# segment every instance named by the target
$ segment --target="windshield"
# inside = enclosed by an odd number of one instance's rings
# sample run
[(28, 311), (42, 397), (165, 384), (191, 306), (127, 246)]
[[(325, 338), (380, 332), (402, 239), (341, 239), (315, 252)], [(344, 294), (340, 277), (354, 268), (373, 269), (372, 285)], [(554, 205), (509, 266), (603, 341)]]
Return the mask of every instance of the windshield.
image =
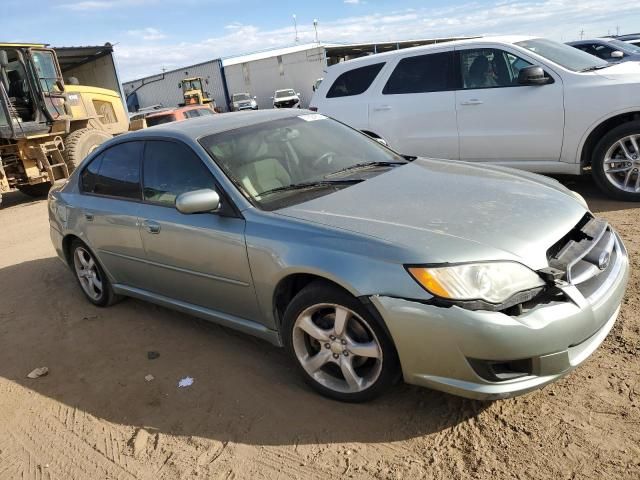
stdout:
[(158, 125), (172, 122), (176, 120), (175, 114), (167, 114), (165, 115), (151, 116), (147, 117), (146, 122), (148, 127), (154, 126)]
[(626, 53), (636, 54), (640, 54), (640, 48), (632, 44), (615, 39), (611, 39), (607, 41), (611, 46), (617, 49)]
[(200, 80), (192, 80), (188, 81), (183, 81), (183, 90), (184, 92), (192, 90), (202, 90), (202, 85)]
[(294, 96), (295, 94), (294, 90), (290, 90), (280, 90), (275, 92), (275, 96), (276, 98), (280, 98)]
[(519, 46), (539, 55), (567, 69), (575, 72), (585, 70), (594, 67), (604, 67), (610, 64), (605, 61), (568, 45), (546, 39), (540, 38), (514, 43)]
[(241, 101), (250, 100), (250, 95), (247, 93), (238, 93), (233, 95), (233, 101)]
[(34, 50), (32, 53), (33, 62), (37, 75), (40, 80), (41, 86), (44, 92), (52, 92), (58, 89), (56, 83), (56, 81), (60, 79), (57, 69), (53, 54), (49, 51), (43, 50)]
[[(387, 165), (359, 166), (369, 162), (394, 163), (406, 163), (405, 159), (369, 137), (338, 122), (318, 114), (308, 114), (271, 121), (205, 137), (200, 142), (235, 185), (250, 201), (265, 210), (272, 210), (307, 200), (311, 197), (325, 195), (348, 186), (350, 181), (357, 181), (382, 172), (384, 168), (393, 168)], [(303, 189), (286, 189), (294, 185), (313, 185), (314, 181), (319, 188)]]

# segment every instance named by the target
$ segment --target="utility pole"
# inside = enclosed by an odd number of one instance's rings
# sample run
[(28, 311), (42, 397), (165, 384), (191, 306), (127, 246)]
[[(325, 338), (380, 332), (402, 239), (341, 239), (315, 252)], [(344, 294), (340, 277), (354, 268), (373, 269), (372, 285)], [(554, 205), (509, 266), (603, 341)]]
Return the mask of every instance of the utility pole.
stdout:
[(299, 42), (298, 32), (297, 27), (297, 19), (296, 14), (294, 14), (292, 15), (293, 19), (295, 32), (295, 43)]
[(315, 31), (315, 39), (316, 43), (319, 43), (318, 34), (317, 26), (318, 24), (318, 20), (316, 19), (313, 20), (313, 24)]
[(617, 25), (616, 28), (616, 36), (619, 36), (619, 25)]
[(580, 33), (579, 31), (580, 37), (580, 39), (583, 40), (584, 36), (584, 29), (581, 29)]

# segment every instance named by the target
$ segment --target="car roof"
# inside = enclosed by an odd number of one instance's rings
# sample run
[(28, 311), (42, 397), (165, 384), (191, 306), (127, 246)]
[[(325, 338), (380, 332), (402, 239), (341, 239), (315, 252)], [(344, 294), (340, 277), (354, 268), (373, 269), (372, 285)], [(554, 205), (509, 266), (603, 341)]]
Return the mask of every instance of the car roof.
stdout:
[(390, 51), (348, 60), (331, 66), (329, 70), (345, 68), (350, 69), (358, 63), (379, 63), (375, 60), (382, 62), (386, 59), (398, 55), (403, 55), (412, 53), (425, 52), (444, 47), (452, 47), (471, 44), (478, 45), (496, 43), (502, 43), (513, 44), (518, 42), (540, 38), (535, 36), (515, 35), (502, 35), (500, 36), (489, 36), (442, 42)]
[(118, 137), (130, 140), (139, 138), (164, 136), (174, 138), (196, 140), (201, 137), (214, 134), (284, 118), (291, 118), (305, 114), (314, 114), (310, 111), (295, 109), (269, 109), (249, 112), (233, 112), (196, 118), (183, 122), (176, 122), (164, 124), (125, 134)]

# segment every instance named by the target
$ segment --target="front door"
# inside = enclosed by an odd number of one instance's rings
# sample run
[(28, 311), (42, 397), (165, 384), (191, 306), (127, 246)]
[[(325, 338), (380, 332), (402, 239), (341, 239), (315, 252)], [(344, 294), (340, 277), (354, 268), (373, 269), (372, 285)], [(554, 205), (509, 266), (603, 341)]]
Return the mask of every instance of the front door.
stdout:
[(387, 81), (376, 84), (380, 90), (371, 95), (369, 110), (370, 129), (384, 138), (392, 148), (402, 154), (450, 159), (458, 159), (458, 134), (456, 120), (453, 68), (454, 51), (443, 51), (421, 55), (405, 56), (395, 66)]
[(143, 203), (140, 217), (141, 231), (152, 283), (150, 290), (158, 294), (194, 305), (244, 318), (256, 318), (259, 314), (248, 261), (244, 234), (245, 220), (238, 216), (209, 213), (185, 215), (175, 209), (175, 197), (186, 192), (206, 188), (219, 189), (210, 171), (190, 147), (182, 143), (167, 141), (147, 141), (143, 163)]
[(457, 51), (462, 82), (461, 89), (456, 92), (457, 121), (460, 139), (460, 159), (468, 161), (519, 162), (559, 161), (563, 141), (564, 117), (563, 87), (561, 79), (552, 72), (547, 72), (554, 79), (553, 83), (540, 86), (524, 86), (518, 84), (518, 71), (532, 63), (508, 51), (495, 48), (462, 48)]

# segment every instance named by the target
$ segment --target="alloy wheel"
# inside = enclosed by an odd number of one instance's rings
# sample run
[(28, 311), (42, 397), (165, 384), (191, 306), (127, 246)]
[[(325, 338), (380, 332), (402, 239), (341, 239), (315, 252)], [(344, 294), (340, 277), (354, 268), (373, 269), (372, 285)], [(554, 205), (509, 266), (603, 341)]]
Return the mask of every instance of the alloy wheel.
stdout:
[(96, 263), (92, 255), (84, 247), (76, 247), (74, 254), (74, 266), (77, 277), (84, 292), (94, 301), (98, 301), (102, 296), (104, 291), (102, 279)]
[(296, 319), (292, 334), (294, 352), (301, 366), (313, 379), (326, 388), (341, 393), (355, 393), (363, 391), (372, 386), (378, 379), (382, 370), (383, 355), (380, 343), (370, 325), (355, 312), (343, 306), (334, 304), (317, 304), (306, 309)]
[(640, 193), (640, 135), (630, 135), (622, 138), (609, 147), (605, 155), (603, 163), (605, 177), (613, 186), (622, 191), (634, 193)]

